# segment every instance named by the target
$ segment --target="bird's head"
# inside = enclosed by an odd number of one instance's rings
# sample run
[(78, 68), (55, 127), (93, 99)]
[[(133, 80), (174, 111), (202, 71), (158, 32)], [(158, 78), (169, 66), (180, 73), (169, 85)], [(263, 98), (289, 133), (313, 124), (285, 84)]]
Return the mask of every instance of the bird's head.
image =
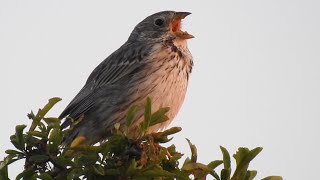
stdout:
[(193, 38), (193, 36), (185, 31), (181, 31), (181, 20), (185, 18), (187, 16), (191, 14), (192, 13), (186, 12), (162, 11), (164, 12), (159, 12), (149, 16), (142, 21), (138, 24), (136, 26), (132, 32), (129, 38), (129, 40), (150, 40), (173, 39), (180, 39), (184, 40), (188, 39)]

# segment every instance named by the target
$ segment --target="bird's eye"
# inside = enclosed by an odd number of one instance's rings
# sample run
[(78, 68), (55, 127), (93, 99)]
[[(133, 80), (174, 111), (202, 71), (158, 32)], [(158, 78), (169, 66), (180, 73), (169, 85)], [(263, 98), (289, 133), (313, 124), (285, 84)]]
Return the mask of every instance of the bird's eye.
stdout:
[(156, 25), (160, 27), (161, 26), (164, 24), (164, 20), (162, 19), (156, 19), (154, 23)]

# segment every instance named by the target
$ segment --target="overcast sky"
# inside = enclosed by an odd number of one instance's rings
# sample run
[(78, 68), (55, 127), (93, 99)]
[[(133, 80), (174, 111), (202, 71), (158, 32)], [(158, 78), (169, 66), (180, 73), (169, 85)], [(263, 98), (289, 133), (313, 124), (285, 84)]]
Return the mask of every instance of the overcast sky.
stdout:
[[(188, 11), (194, 13), (183, 22), (183, 28), (196, 37), (188, 42), (195, 64), (184, 105), (171, 126), (181, 126), (184, 130), (175, 136), (173, 142), (177, 144), (180, 151), (190, 155), (188, 145), (184, 138), (188, 138), (198, 147), (200, 161), (205, 163), (222, 158), (218, 145), (222, 145), (233, 153), (240, 146), (252, 148), (259, 146), (265, 148), (249, 167), (258, 170), (258, 179), (270, 175), (282, 175), (286, 180), (319, 179), (320, 145), (320, 22), (320, 1), (277, 0), (213, 1), (127, 1), (93, 1), (73, 0), (67, 1), (57, 0), (53, 1), (33, 0), (26, 1), (0, 0), (0, 80), (1, 84), (0, 103), (1, 122), (0, 131), (0, 158), (4, 158), (6, 149), (11, 148), (9, 137), (17, 124), (31, 124), (25, 115), (32, 110), (36, 111), (45, 104), (49, 98), (56, 96), (64, 99), (51, 111), (50, 116), (58, 116), (83, 85), (91, 72), (101, 61), (125, 42), (135, 25), (147, 16), (162, 10)], [(23, 169), (23, 162), (10, 169), (10, 177), (14, 177)]]

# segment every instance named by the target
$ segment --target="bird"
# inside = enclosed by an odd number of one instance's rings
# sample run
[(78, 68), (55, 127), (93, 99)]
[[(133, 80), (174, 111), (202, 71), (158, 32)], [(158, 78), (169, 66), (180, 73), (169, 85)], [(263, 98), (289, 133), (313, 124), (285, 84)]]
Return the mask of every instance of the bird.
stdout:
[(108, 138), (115, 123), (119, 123), (122, 127), (125, 123), (125, 118), (129, 108), (133, 105), (138, 105), (140, 108), (135, 115), (130, 131), (136, 131), (136, 127), (143, 119), (143, 105), (149, 96), (152, 100), (152, 113), (163, 107), (170, 107), (170, 111), (167, 114), (169, 120), (155, 125), (148, 128), (147, 133), (154, 133), (167, 127), (177, 114), (185, 98), (187, 88), (190, 74), (193, 66), (193, 58), (187, 46), (187, 40), (195, 37), (186, 31), (181, 31), (181, 20), (192, 13), (188, 12), (162, 11), (151, 15), (147, 17), (135, 26), (126, 42), (98, 65), (89, 76), (84, 86), (62, 112), (58, 119), (65, 120), (61, 125), (61, 129), (66, 129), (75, 121), (75, 125), (64, 137), (63, 143), (67, 146), (72, 147), (81, 144), (91, 145), (104, 140)]

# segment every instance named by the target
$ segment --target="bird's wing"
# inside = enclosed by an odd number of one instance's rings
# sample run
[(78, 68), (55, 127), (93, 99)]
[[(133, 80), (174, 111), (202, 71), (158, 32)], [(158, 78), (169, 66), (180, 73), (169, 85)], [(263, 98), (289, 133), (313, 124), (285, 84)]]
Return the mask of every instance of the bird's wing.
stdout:
[[(94, 105), (98, 98), (101, 93), (104, 93), (103, 89), (108, 89), (108, 87), (116, 85), (120, 79), (137, 71), (143, 63), (142, 59), (147, 55), (146, 51), (148, 50), (143, 47), (134, 47), (129, 44), (125, 44), (112, 54), (105, 60), (97, 66), (95, 70), (90, 75), (85, 85), (75, 97), (61, 114), (58, 118), (62, 119), (68, 115), (72, 118), (76, 120), (84, 113), (91, 109)], [(67, 119), (60, 127), (64, 128), (71, 124)]]

